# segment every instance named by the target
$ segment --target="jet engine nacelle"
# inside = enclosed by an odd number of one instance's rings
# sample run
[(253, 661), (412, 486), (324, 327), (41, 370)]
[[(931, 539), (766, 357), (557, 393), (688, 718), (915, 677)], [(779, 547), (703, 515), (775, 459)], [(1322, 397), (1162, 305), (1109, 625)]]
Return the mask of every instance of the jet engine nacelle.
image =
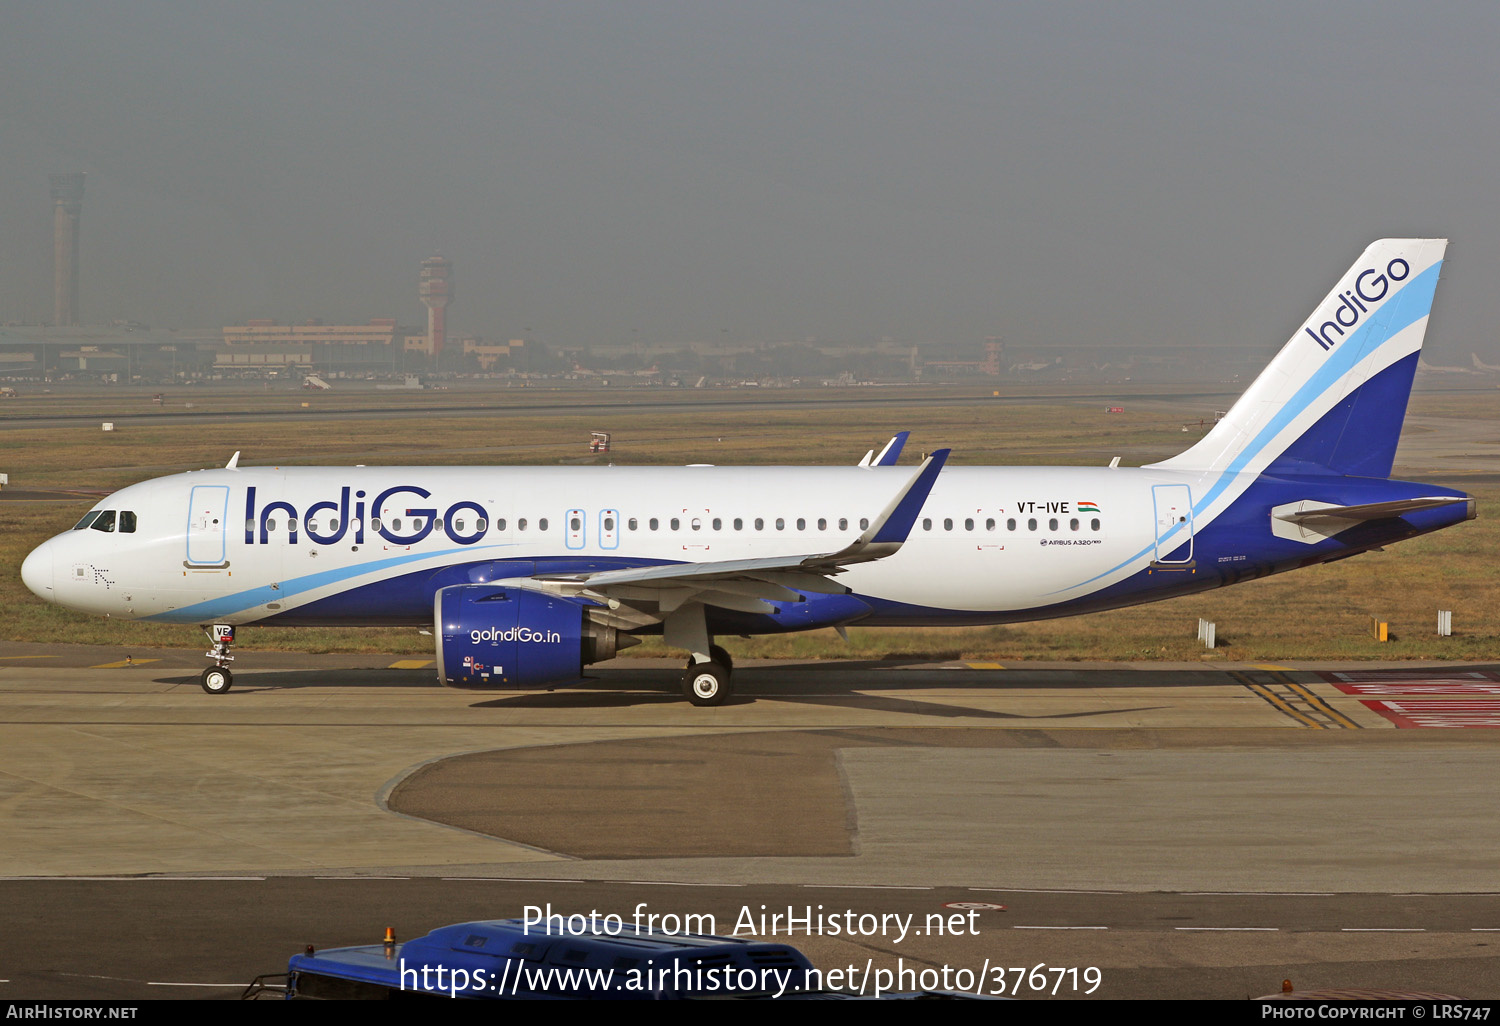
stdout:
[(618, 635), (615, 629), (590, 622), (586, 615), (587, 603), (519, 588), (482, 584), (450, 586), (437, 591), (434, 602), (434, 630), (439, 678), (447, 686), (463, 688), (532, 688), (574, 682), (582, 676), (582, 665), (614, 657), (616, 649), (638, 643), (635, 638)]

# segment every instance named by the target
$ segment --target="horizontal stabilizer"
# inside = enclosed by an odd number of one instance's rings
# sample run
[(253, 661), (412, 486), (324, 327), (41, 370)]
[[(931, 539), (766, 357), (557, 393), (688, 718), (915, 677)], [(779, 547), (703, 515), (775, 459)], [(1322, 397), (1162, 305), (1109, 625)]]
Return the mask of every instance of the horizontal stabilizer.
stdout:
[(1295, 523), (1323, 519), (1335, 519), (1361, 521), (1391, 518), (1412, 512), (1468, 501), (1466, 497), (1439, 496), (1414, 498), (1377, 503), (1345, 506), (1315, 506), (1306, 502), (1294, 504), (1310, 508), (1273, 513), (1277, 519)]
[(1275, 507), (1271, 511), (1273, 535), (1311, 544), (1329, 538), (1362, 522), (1394, 518), (1410, 513), (1447, 506), (1455, 503), (1472, 502), (1468, 497), (1432, 496), (1355, 505), (1336, 505), (1313, 500), (1304, 500)]

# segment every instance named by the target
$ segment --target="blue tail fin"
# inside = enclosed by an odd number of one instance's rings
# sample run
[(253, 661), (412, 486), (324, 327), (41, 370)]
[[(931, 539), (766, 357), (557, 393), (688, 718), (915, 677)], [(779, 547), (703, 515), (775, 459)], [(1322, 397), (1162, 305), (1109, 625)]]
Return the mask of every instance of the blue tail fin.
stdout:
[(1327, 473), (1385, 478), (1390, 472), (1448, 240), (1388, 239), (1371, 245), (1222, 420), (1199, 443), (1157, 467), (1255, 473)]

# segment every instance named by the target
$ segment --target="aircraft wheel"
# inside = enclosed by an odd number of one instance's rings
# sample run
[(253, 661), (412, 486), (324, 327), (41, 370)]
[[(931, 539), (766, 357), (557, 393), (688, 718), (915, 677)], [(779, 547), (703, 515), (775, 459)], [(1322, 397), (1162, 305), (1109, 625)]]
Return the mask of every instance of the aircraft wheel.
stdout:
[(699, 706), (715, 706), (723, 703), (732, 693), (731, 675), (729, 670), (714, 662), (695, 664), (685, 672), (683, 683), (684, 693), (692, 704)]
[(203, 671), (200, 681), (202, 689), (209, 694), (223, 694), (228, 692), (232, 684), (232, 676), (229, 670), (217, 667), (210, 667)]

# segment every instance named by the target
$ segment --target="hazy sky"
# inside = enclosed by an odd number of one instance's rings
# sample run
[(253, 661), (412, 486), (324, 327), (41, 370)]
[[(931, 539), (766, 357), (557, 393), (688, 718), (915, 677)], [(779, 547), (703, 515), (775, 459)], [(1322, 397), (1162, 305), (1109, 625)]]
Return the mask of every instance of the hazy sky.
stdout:
[(841, 340), (1210, 342), (1267, 349), (1284, 341), (1369, 241), (1394, 234), (1453, 238), (1428, 344), (1439, 363), (1500, 354), (1500, 130), (1500, 4), (1366, 0), (1295, 4), (926, 2), (806, 0), (419, 3), (0, 1), (0, 320), (41, 320), (51, 316), (50, 171), (87, 171), (82, 250), (83, 320), (130, 318), (165, 327), (213, 327), (250, 317), (423, 320), (415, 282), (421, 259), (439, 252), (455, 261), (454, 328), (559, 345), (691, 341)]

